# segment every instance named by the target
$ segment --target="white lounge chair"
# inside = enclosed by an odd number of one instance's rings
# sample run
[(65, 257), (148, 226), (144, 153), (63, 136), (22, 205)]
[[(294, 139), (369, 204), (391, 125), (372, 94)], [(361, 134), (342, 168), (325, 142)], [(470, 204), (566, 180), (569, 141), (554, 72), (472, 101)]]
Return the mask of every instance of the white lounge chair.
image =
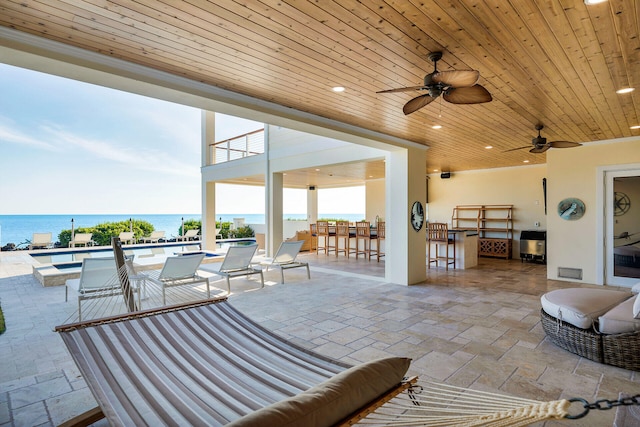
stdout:
[(146, 237), (143, 237), (141, 240), (145, 243), (158, 243), (160, 239), (164, 239), (165, 237), (165, 231), (153, 231), (150, 236)]
[(296, 259), (304, 242), (306, 241), (300, 240), (298, 241), (288, 241), (282, 242), (278, 250), (272, 259), (267, 258), (260, 262), (260, 266), (265, 266), (266, 272), (271, 267), (276, 267), (280, 269), (281, 273), (281, 283), (284, 283), (284, 270), (287, 269), (301, 267), (306, 267), (309, 280), (310, 276), (309, 264), (305, 262), (296, 261)]
[(119, 232), (119, 237), (120, 241), (124, 244), (131, 244), (135, 243), (135, 241), (134, 232), (121, 232), (120, 234)]
[(79, 245), (82, 245), (86, 247), (91, 246), (93, 246), (94, 242), (92, 240), (92, 233), (75, 233), (75, 234), (72, 239), (69, 243), (69, 247), (75, 247)]
[[(100, 258), (83, 258), (81, 271), (79, 279), (67, 279), (65, 285), (65, 301), (68, 301), (69, 291), (78, 297), (78, 320), (82, 321), (81, 301), (89, 299), (109, 297), (123, 294), (115, 261), (113, 257), (102, 257)], [(140, 305), (140, 295), (137, 289), (133, 290), (138, 293), (138, 308)]]
[(175, 241), (186, 241), (199, 240), (200, 238), (198, 229), (189, 229), (191, 230), (186, 230), (185, 234), (182, 236), (178, 236)]
[(162, 295), (163, 305), (166, 305), (166, 288), (176, 286), (192, 284), (201, 282), (206, 283), (207, 295), (208, 299), (210, 296), (210, 291), (209, 278), (198, 275), (197, 271), (205, 255), (204, 253), (192, 254), (168, 257), (162, 269), (159, 273), (152, 271), (146, 271), (138, 275), (137, 279), (147, 280), (158, 285), (162, 288)]
[(231, 246), (228, 250), (222, 263), (208, 264), (201, 266), (201, 270), (225, 277), (227, 283), (228, 293), (230, 293), (230, 278), (240, 276), (246, 276), (256, 274), (260, 274), (261, 280), (261, 288), (264, 288), (264, 279), (262, 269), (251, 266), (252, 259), (257, 250), (258, 245), (254, 244), (253, 245)]
[(29, 250), (36, 248), (49, 248), (53, 246), (52, 237), (52, 232), (46, 233), (33, 233), (31, 242), (29, 246)]

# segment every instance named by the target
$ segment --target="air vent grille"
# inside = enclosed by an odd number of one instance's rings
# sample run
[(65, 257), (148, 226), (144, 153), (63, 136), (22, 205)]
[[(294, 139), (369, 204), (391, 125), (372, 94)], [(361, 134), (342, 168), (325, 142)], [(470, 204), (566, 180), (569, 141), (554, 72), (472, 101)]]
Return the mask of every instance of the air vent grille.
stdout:
[(582, 269), (574, 268), (562, 267), (558, 267), (558, 275), (557, 273), (558, 278), (565, 278), (569, 279), (582, 280), (583, 275), (583, 271)]

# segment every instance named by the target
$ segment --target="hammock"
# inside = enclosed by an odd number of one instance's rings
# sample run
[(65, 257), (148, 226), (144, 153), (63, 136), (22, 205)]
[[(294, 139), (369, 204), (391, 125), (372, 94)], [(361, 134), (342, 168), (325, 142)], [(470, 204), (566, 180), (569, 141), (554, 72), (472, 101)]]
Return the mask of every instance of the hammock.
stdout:
[[(300, 395), (328, 381), (329, 385), (320, 394), (333, 393), (353, 401), (350, 395), (359, 394), (365, 396), (341, 411), (332, 406), (323, 409), (333, 417), (333, 424), (378, 397), (397, 387), (402, 387), (401, 380), (409, 365), (409, 358), (389, 358), (354, 367), (309, 351), (284, 340), (253, 322), (237, 311), (226, 300), (222, 299), (133, 313), (128, 315), (56, 327), (88, 384), (102, 411), (111, 424), (116, 426), (167, 425), (223, 425), (275, 403)], [(348, 388), (336, 391), (336, 378), (340, 379), (338, 386)], [(337, 400), (335, 395), (329, 404), (334, 405)], [(322, 419), (330, 416), (323, 412)]]
[[(393, 357), (353, 366), (323, 356), (295, 345), (260, 326), (236, 310), (223, 297), (138, 311), (130, 292), (123, 291), (120, 296), (109, 297), (109, 305), (101, 302), (96, 307), (117, 307), (130, 313), (56, 327), (100, 407), (72, 419), (64, 425), (85, 425), (105, 417), (113, 426), (172, 425), (232, 425), (237, 427), (362, 425), (409, 426), (522, 426), (548, 419), (572, 418), (567, 412), (572, 401), (586, 402), (581, 399), (541, 402), (434, 383), (416, 385), (417, 378), (403, 379), (409, 365), (410, 359)], [(120, 279), (124, 289), (128, 289), (128, 272), (121, 257)], [(153, 300), (154, 289), (145, 289), (148, 299)], [(628, 404), (638, 404), (636, 395)], [(193, 298), (193, 288), (185, 292)]]

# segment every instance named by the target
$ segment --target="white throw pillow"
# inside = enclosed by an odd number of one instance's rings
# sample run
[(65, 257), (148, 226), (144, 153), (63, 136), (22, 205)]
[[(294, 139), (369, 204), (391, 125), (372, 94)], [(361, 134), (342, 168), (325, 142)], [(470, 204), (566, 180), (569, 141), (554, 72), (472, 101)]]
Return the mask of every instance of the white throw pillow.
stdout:
[(640, 319), (640, 293), (637, 297), (636, 295), (635, 301), (633, 307), (633, 314), (634, 318), (639, 319)]

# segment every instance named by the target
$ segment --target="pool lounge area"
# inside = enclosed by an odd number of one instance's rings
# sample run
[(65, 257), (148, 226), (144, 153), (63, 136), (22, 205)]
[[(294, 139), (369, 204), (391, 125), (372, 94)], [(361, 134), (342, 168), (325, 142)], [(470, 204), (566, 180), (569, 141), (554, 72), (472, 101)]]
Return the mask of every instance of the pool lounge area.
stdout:
[[(34, 277), (44, 286), (63, 286), (68, 279), (78, 278), (80, 273), (83, 259), (90, 258), (113, 256), (113, 249), (107, 245), (101, 247), (52, 249), (33, 251), (29, 254), (33, 262), (32, 267)], [(221, 262), (228, 247), (236, 245), (254, 244), (256, 240), (252, 238), (243, 238), (241, 239), (226, 239), (217, 242), (217, 247), (215, 251), (202, 251), (200, 242), (144, 244), (124, 245), (123, 249), (124, 255), (134, 255), (134, 265), (141, 270), (161, 269), (167, 257), (182, 254), (204, 252), (205, 257), (202, 263)]]

